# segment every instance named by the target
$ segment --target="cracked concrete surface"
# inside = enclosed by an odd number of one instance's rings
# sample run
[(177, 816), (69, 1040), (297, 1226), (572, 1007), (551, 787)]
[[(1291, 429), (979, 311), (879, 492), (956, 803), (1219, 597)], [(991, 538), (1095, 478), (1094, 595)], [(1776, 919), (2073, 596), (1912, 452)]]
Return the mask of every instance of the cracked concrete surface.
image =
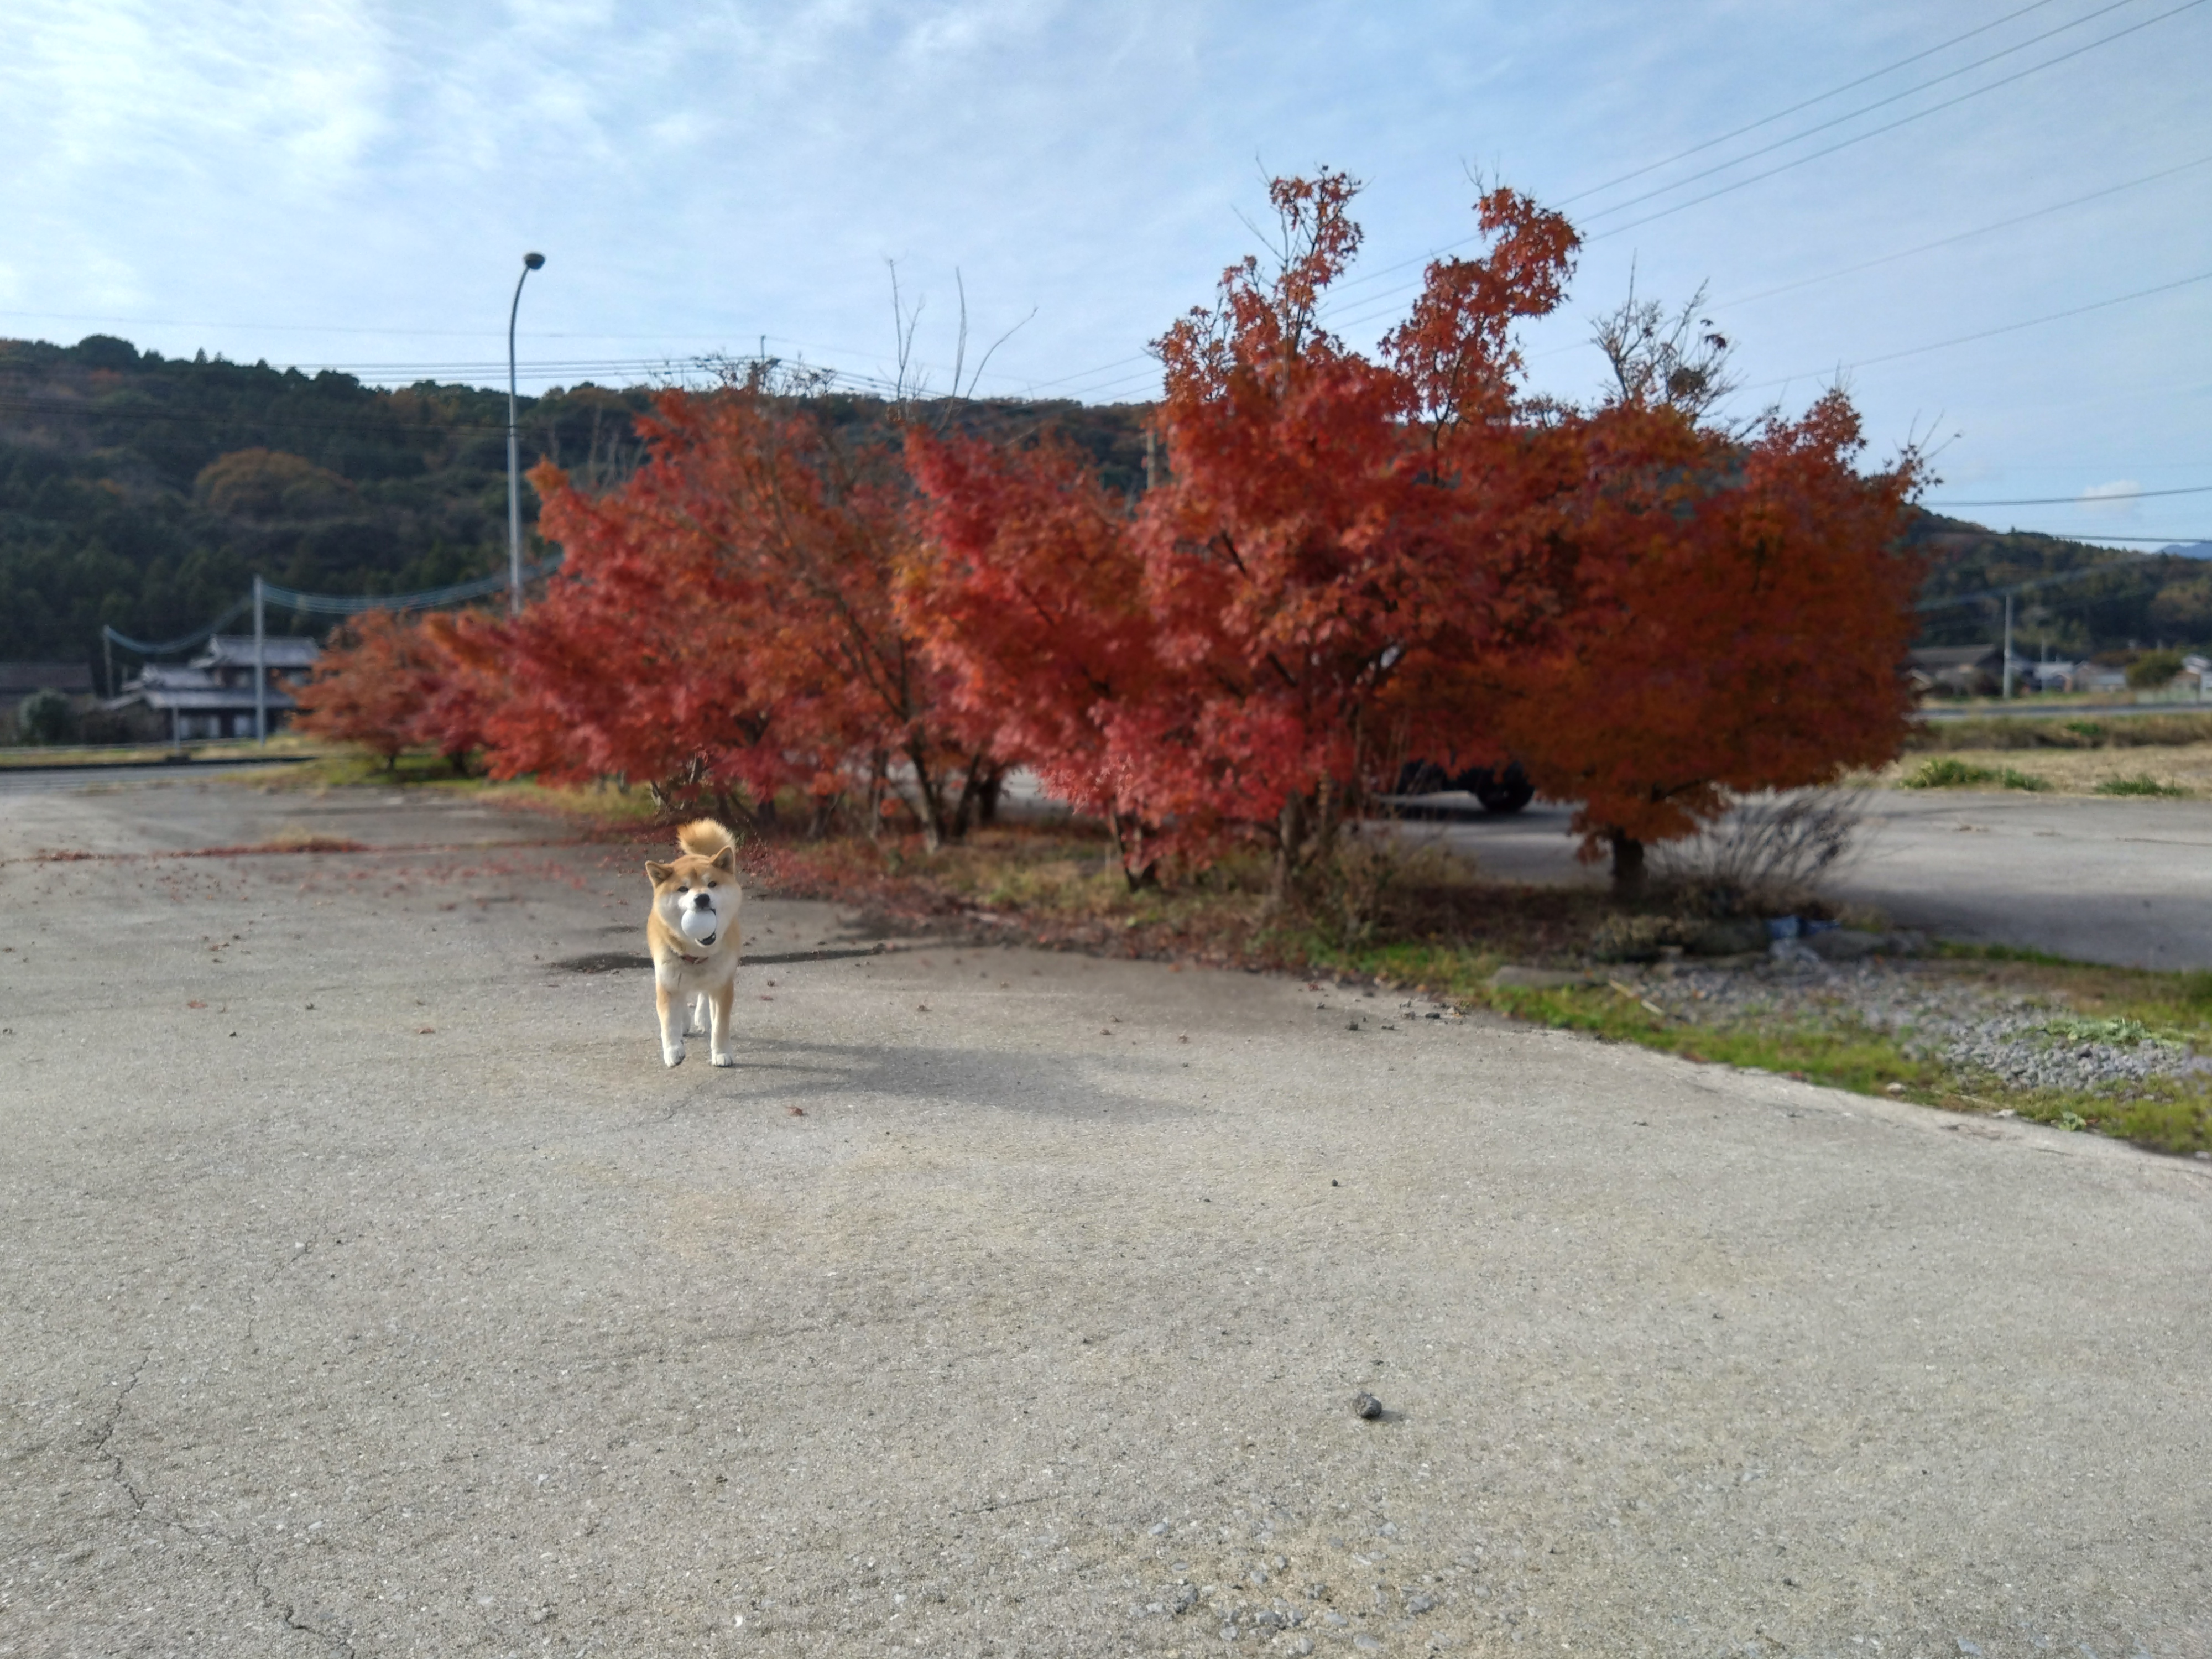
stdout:
[[(831, 907), (754, 900), (748, 938), (738, 1069), (660, 1068), (644, 975), (550, 967), (634, 949), (643, 884), (632, 853), (562, 844), (544, 823), (368, 793), (315, 798), (188, 785), (0, 800), (0, 1655), (1291, 1652), (2177, 1656), (2212, 1653), (2211, 1170), (2024, 1125), (1963, 1120), (1274, 979), (927, 943), (861, 957)], [(149, 858), (290, 833), (344, 835), (384, 852)]]

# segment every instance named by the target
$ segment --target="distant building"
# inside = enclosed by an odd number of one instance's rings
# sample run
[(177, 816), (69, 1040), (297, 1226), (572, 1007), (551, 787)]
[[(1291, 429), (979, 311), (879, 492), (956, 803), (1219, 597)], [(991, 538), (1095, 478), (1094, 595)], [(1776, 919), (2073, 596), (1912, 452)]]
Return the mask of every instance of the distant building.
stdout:
[[(201, 654), (185, 665), (148, 664), (105, 705), (112, 711), (140, 707), (167, 716), (173, 741), (253, 736), (255, 720), (254, 641), (252, 635), (217, 635), (212, 637)], [(269, 636), (264, 648), (268, 682), (265, 703), (270, 732), (280, 729), (296, 705), (282, 688), (284, 678), (310, 671), (319, 658), (319, 647), (314, 640), (291, 636)]]
[(1919, 647), (1908, 653), (1907, 672), (1915, 688), (1923, 694), (1960, 696), (1987, 695), (2002, 690), (2003, 653), (1995, 646)]
[(2125, 691), (2128, 688), (2125, 668), (2116, 665), (2085, 661), (2076, 665), (2067, 678), (2065, 690), (2076, 692), (2094, 691)]
[(52, 690), (70, 696), (74, 703), (88, 697), (94, 689), (89, 665), (85, 662), (0, 662), (0, 734), (12, 735), (15, 730), (15, 713), (23, 701), (40, 690)]

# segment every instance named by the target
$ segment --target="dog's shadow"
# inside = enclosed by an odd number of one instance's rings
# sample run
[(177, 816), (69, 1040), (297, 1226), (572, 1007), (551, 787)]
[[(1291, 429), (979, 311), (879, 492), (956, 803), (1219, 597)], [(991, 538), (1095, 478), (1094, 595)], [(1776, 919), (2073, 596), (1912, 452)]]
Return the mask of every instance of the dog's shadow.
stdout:
[[(633, 951), (597, 952), (562, 959), (545, 965), (551, 969), (588, 974), (599, 974), (651, 969), (653, 965), (651, 957)], [(855, 948), (825, 948), (766, 954), (745, 953), (741, 967), (767, 966), (872, 957), (883, 954), (876, 946)]]

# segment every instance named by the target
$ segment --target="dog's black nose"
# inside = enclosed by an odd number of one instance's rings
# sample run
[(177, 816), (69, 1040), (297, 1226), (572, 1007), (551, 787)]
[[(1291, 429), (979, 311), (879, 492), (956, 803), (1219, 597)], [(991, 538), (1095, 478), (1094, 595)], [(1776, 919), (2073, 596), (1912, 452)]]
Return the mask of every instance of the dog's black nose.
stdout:
[(712, 908), (712, 902), (709, 896), (704, 893), (701, 893), (695, 896), (693, 902), (696, 908)]

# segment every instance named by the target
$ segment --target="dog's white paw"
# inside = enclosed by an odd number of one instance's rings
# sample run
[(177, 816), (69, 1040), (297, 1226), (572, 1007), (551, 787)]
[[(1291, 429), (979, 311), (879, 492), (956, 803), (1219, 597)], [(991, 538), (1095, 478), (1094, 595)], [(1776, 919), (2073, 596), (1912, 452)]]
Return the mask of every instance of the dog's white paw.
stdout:
[(708, 1029), (705, 1024), (696, 1020), (687, 1024), (684, 1034), (688, 1037), (696, 1037), (708, 1035)]
[(712, 1064), (718, 1067), (731, 1067), (736, 1066), (737, 1060), (734, 1053), (731, 1051), (715, 1051), (712, 1056)]
[(673, 1045), (664, 1045), (664, 1061), (665, 1066), (672, 1068), (682, 1063), (685, 1057), (685, 1048), (680, 1042)]

